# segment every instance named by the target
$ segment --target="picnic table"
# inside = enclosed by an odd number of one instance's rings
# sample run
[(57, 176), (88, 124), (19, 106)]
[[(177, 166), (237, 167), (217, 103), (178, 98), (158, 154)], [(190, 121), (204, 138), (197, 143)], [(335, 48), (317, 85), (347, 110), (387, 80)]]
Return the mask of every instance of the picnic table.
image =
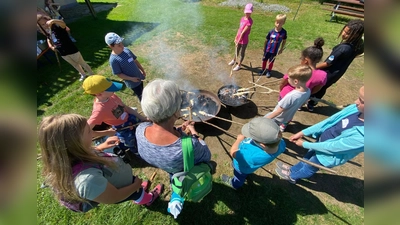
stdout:
[(322, 5), (333, 6), (329, 8), (323, 8), (323, 10), (326, 10), (331, 11), (331, 16), (330, 21), (332, 21), (334, 17), (337, 20), (336, 14), (341, 14), (360, 18), (364, 18), (364, 3), (363, 3), (358, 0), (333, 0), (334, 3), (328, 2), (323, 2)]

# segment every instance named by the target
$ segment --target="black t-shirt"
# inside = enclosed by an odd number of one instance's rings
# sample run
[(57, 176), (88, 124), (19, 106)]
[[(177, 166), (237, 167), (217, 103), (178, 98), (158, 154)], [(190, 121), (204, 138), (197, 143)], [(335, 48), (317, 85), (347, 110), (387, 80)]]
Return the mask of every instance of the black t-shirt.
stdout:
[(53, 23), (52, 27), (51, 32), (52, 30), (51, 37), (53, 42), (56, 47), (57, 50), (60, 54), (62, 56), (73, 54), (79, 51), (75, 45), (74, 45), (69, 36), (67, 31), (59, 26)]
[(325, 61), (326, 63), (330, 65), (330, 66), (325, 69), (324, 69), (327, 73), (328, 80), (332, 79), (334, 77), (340, 78), (346, 71), (349, 66), (357, 55), (361, 54), (365, 51), (364, 50), (362, 45), (360, 49), (356, 50), (355, 49), (353, 45), (349, 43), (343, 43), (334, 47), (331, 53), (327, 59)]

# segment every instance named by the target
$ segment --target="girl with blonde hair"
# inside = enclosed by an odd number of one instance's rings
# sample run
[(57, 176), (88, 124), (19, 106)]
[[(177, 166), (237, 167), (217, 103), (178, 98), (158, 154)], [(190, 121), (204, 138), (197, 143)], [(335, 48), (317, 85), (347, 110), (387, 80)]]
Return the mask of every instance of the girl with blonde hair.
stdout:
[[(117, 137), (110, 137), (105, 142), (98, 146), (92, 148), (92, 131), (84, 117), (76, 114), (65, 114), (60, 115), (45, 117), (40, 125), (38, 137), (42, 155), (43, 165), (43, 174), (45, 178), (45, 183), (53, 189), (55, 196), (58, 200), (76, 203), (82, 203), (82, 207), (78, 211), (86, 212), (95, 206), (99, 203), (110, 204), (119, 203), (130, 200), (139, 205), (151, 205), (160, 194), (164, 186), (159, 184), (149, 193), (147, 193), (148, 181), (142, 183), (141, 179), (132, 175), (132, 169), (129, 164), (124, 163), (121, 158), (113, 154), (103, 153), (102, 150), (112, 147), (117, 145), (119, 141)], [(76, 174), (76, 165), (80, 165), (82, 170)]]

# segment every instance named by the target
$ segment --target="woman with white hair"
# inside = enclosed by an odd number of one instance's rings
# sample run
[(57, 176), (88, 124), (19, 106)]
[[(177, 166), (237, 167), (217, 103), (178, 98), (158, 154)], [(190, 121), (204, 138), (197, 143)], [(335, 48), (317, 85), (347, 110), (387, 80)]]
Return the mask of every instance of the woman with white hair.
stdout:
[[(194, 164), (205, 162), (209, 162), (211, 158), (211, 153), (204, 141), (199, 138), (198, 134), (194, 128), (194, 122), (186, 121), (179, 128), (174, 127), (175, 121), (179, 118), (182, 99), (180, 90), (175, 82), (167, 80), (157, 79), (148, 84), (143, 91), (141, 105), (143, 112), (151, 122), (142, 123), (137, 127), (136, 132), (138, 151), (142, 159), (150, 164), (163, 170), (169, 173), (171, 178), (172, 174), (183, 171), (184, 167), (182, 145), (182, 138), (188, 135), (184, 131), (187, 127), (192, 135), (191, 139), (194, 153)], [(184, 199), (177, 194), (172, 192), (168, 206), (168, 210), (176, 219), (182, 208)]]
[(167, 80), (157, 79), (148, 84), (143, 91), (141, 105), (143, 112), (151, 122), (141, 123), (136, 130), (136, 135), (138, 147), (138, 151), (142, 159), (150, 164), (163, 170), (171, 174), (183, 171), (182, 137), (188, 135), (183, 131), (187, 128), (191, 131), (195, 164), (202, 162), (209, 162), (211, 158), (211, 154), (209, 149), (205, 142), (199, 138), (194, 126), (193, 122), (187, 121), (180, 127), (174, 128), (175, 121), (180, 117), (180, 108), (182, 100), (180, 91), (175, 82)]

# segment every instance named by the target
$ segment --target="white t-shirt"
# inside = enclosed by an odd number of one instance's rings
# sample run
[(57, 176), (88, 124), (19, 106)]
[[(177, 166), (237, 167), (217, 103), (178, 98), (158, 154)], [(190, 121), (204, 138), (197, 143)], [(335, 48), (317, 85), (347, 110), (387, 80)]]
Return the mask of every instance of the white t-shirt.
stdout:
[(286, 123), (292, 119), (294, 115), (301, 106), (309, 99), (311, 93), (309, 88), (308, 90), (308, 87), (306, 92), (301, 92), (297, 90), (293, 90), (286, 95), (279, 101), (277, 105), (273, 111), (275, 111), (280, 107), (284, 109), (284, 111), (273, 119), (279, 124)]

